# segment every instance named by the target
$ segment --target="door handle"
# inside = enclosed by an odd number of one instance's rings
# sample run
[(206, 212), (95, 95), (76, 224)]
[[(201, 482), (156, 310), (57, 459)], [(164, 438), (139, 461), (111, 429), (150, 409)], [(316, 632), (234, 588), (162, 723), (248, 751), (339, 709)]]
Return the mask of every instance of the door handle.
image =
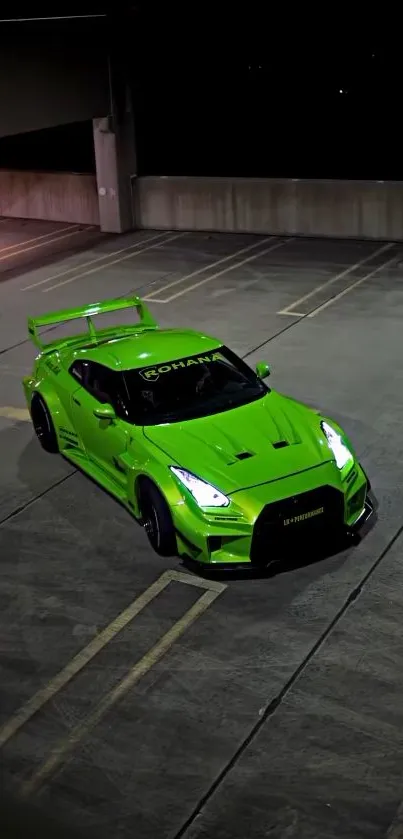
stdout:
[(73, 402), (77, 405), (81, 407), (81, 403), (73, 396)]

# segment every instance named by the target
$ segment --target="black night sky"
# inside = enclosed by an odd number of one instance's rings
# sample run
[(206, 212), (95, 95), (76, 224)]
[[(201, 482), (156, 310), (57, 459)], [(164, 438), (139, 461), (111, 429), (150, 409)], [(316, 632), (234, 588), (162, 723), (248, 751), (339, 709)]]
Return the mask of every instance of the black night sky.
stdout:
[[(211, 4), (157, 4), (149, 0), (117, 8), (130, 35), (128, 61), (137, 131), (140, 174), (221, 175), (275, 177), (402, 179), (398, 108), (402, 83), (400, 49), (393, 33), (393, 22), (386, 27), (366, 13), (365, 22), (353, 19), (339, 8), (335, 12), (314, 16), (308, 21), (287, 10), (285, 14), (262, 13), (263, 4), (242, 4), (237, 11), (229, 4), (227, 13)], [(12, 168), (94, 171), (92, 124), (81, 124), (0, 140), (0, 167)], [(105, 4), (80, 4), (80, 14), (105, 12)], [(69, 14), (75, 14), (79, 6), (70, 3)]]

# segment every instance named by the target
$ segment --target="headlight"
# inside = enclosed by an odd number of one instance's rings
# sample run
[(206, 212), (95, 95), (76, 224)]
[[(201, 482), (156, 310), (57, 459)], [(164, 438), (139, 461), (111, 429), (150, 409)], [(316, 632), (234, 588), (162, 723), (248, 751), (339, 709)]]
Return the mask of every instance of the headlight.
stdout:
[(337, 433), (327, 422), (323, 421), (321, 423), (321, 427), (327, 439), (329, 445), (334, 455), (337, 467), (341, 470), (350, 462), (352, 462), (354, 458), (352, 453), (344, 443), (339, 433)]
[(199, 478), (187, 470), (172, 466), (169, 468), (177, 478), (190, 492), (200, 507), (227, 507), (230, 503), (230, 499), (213, 486)]

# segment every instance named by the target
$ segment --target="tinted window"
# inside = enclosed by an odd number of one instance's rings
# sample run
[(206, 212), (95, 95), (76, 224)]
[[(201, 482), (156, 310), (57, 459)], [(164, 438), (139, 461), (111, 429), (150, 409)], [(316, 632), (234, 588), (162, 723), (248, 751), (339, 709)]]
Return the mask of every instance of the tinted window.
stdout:
[(102, 365), (84, 360), (74, 362), (70, 370), (71, 374), (75, 377), (80, 384), (86, 390), (99, 402), (103, 404), (111, 404), (121, 418), (128, 420), (128, 396), (124, 380), (121, 373), (110, 369)]
[(83, 362), (77, 359), (71, 366), (69, 371), (72, 376), (81, 384), (83, 384), (84, 376), (84, 369)]
[(113, 371), (99, 364), (84, 360), (76, 360), (70, 368), (70, 372), (84, 388), (90, 392), (99, 401), (104, 402), (108, 402), (113, 391)]
[(155, 367), (142, 368), (125, 371), (123, 375), (128, 397), (128, 421), (141, 425), (153, 425), (201, 417), (225, 411), (248, 403), (260, 398), (270, 390), (246, 364), (227, 348), (221, 346), (218, 350), (201, 355), (177, 359)]
[(114, 372), (102, 365), (90, 362), (83, 362), (84, 371), (83, 386), (99, 401), (103, 403), (111, 403), (114, 393), (115, 387), (114, 376)]

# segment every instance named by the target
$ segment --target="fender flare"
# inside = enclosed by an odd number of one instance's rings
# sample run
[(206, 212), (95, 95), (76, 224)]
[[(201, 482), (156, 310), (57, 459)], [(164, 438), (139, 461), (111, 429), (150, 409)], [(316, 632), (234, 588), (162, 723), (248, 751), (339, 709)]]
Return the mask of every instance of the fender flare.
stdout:
[(61, 451), (69, 442), (69, 438), (73, 438), (71, 442), (75, 440), (79, 443), (79, 438), (63, 406), (59, 397), (52, 387), (45, 380), (32, 387), (30, 403), (34, 399), (36, 394), (44, 400), (50, 413), (52, 419)]
[(137, 475), (132, 485), (133, 487), (133, 506), (135, 510), (135, 515), (139, 520), (141, 516), (140, 497), (141, 485), (143, 481), (147, 481), (153, 484), (164, 500), (170, 510), (176, 505), (182, 501), (183, 497), (180, 492), (179, 487), (176, 486), (174, 480), (169, 488), (169, 495), (167, 492), (167, 487), (164, 481), (158, 481), (158, 476), (145, 472), (144, 472)]

